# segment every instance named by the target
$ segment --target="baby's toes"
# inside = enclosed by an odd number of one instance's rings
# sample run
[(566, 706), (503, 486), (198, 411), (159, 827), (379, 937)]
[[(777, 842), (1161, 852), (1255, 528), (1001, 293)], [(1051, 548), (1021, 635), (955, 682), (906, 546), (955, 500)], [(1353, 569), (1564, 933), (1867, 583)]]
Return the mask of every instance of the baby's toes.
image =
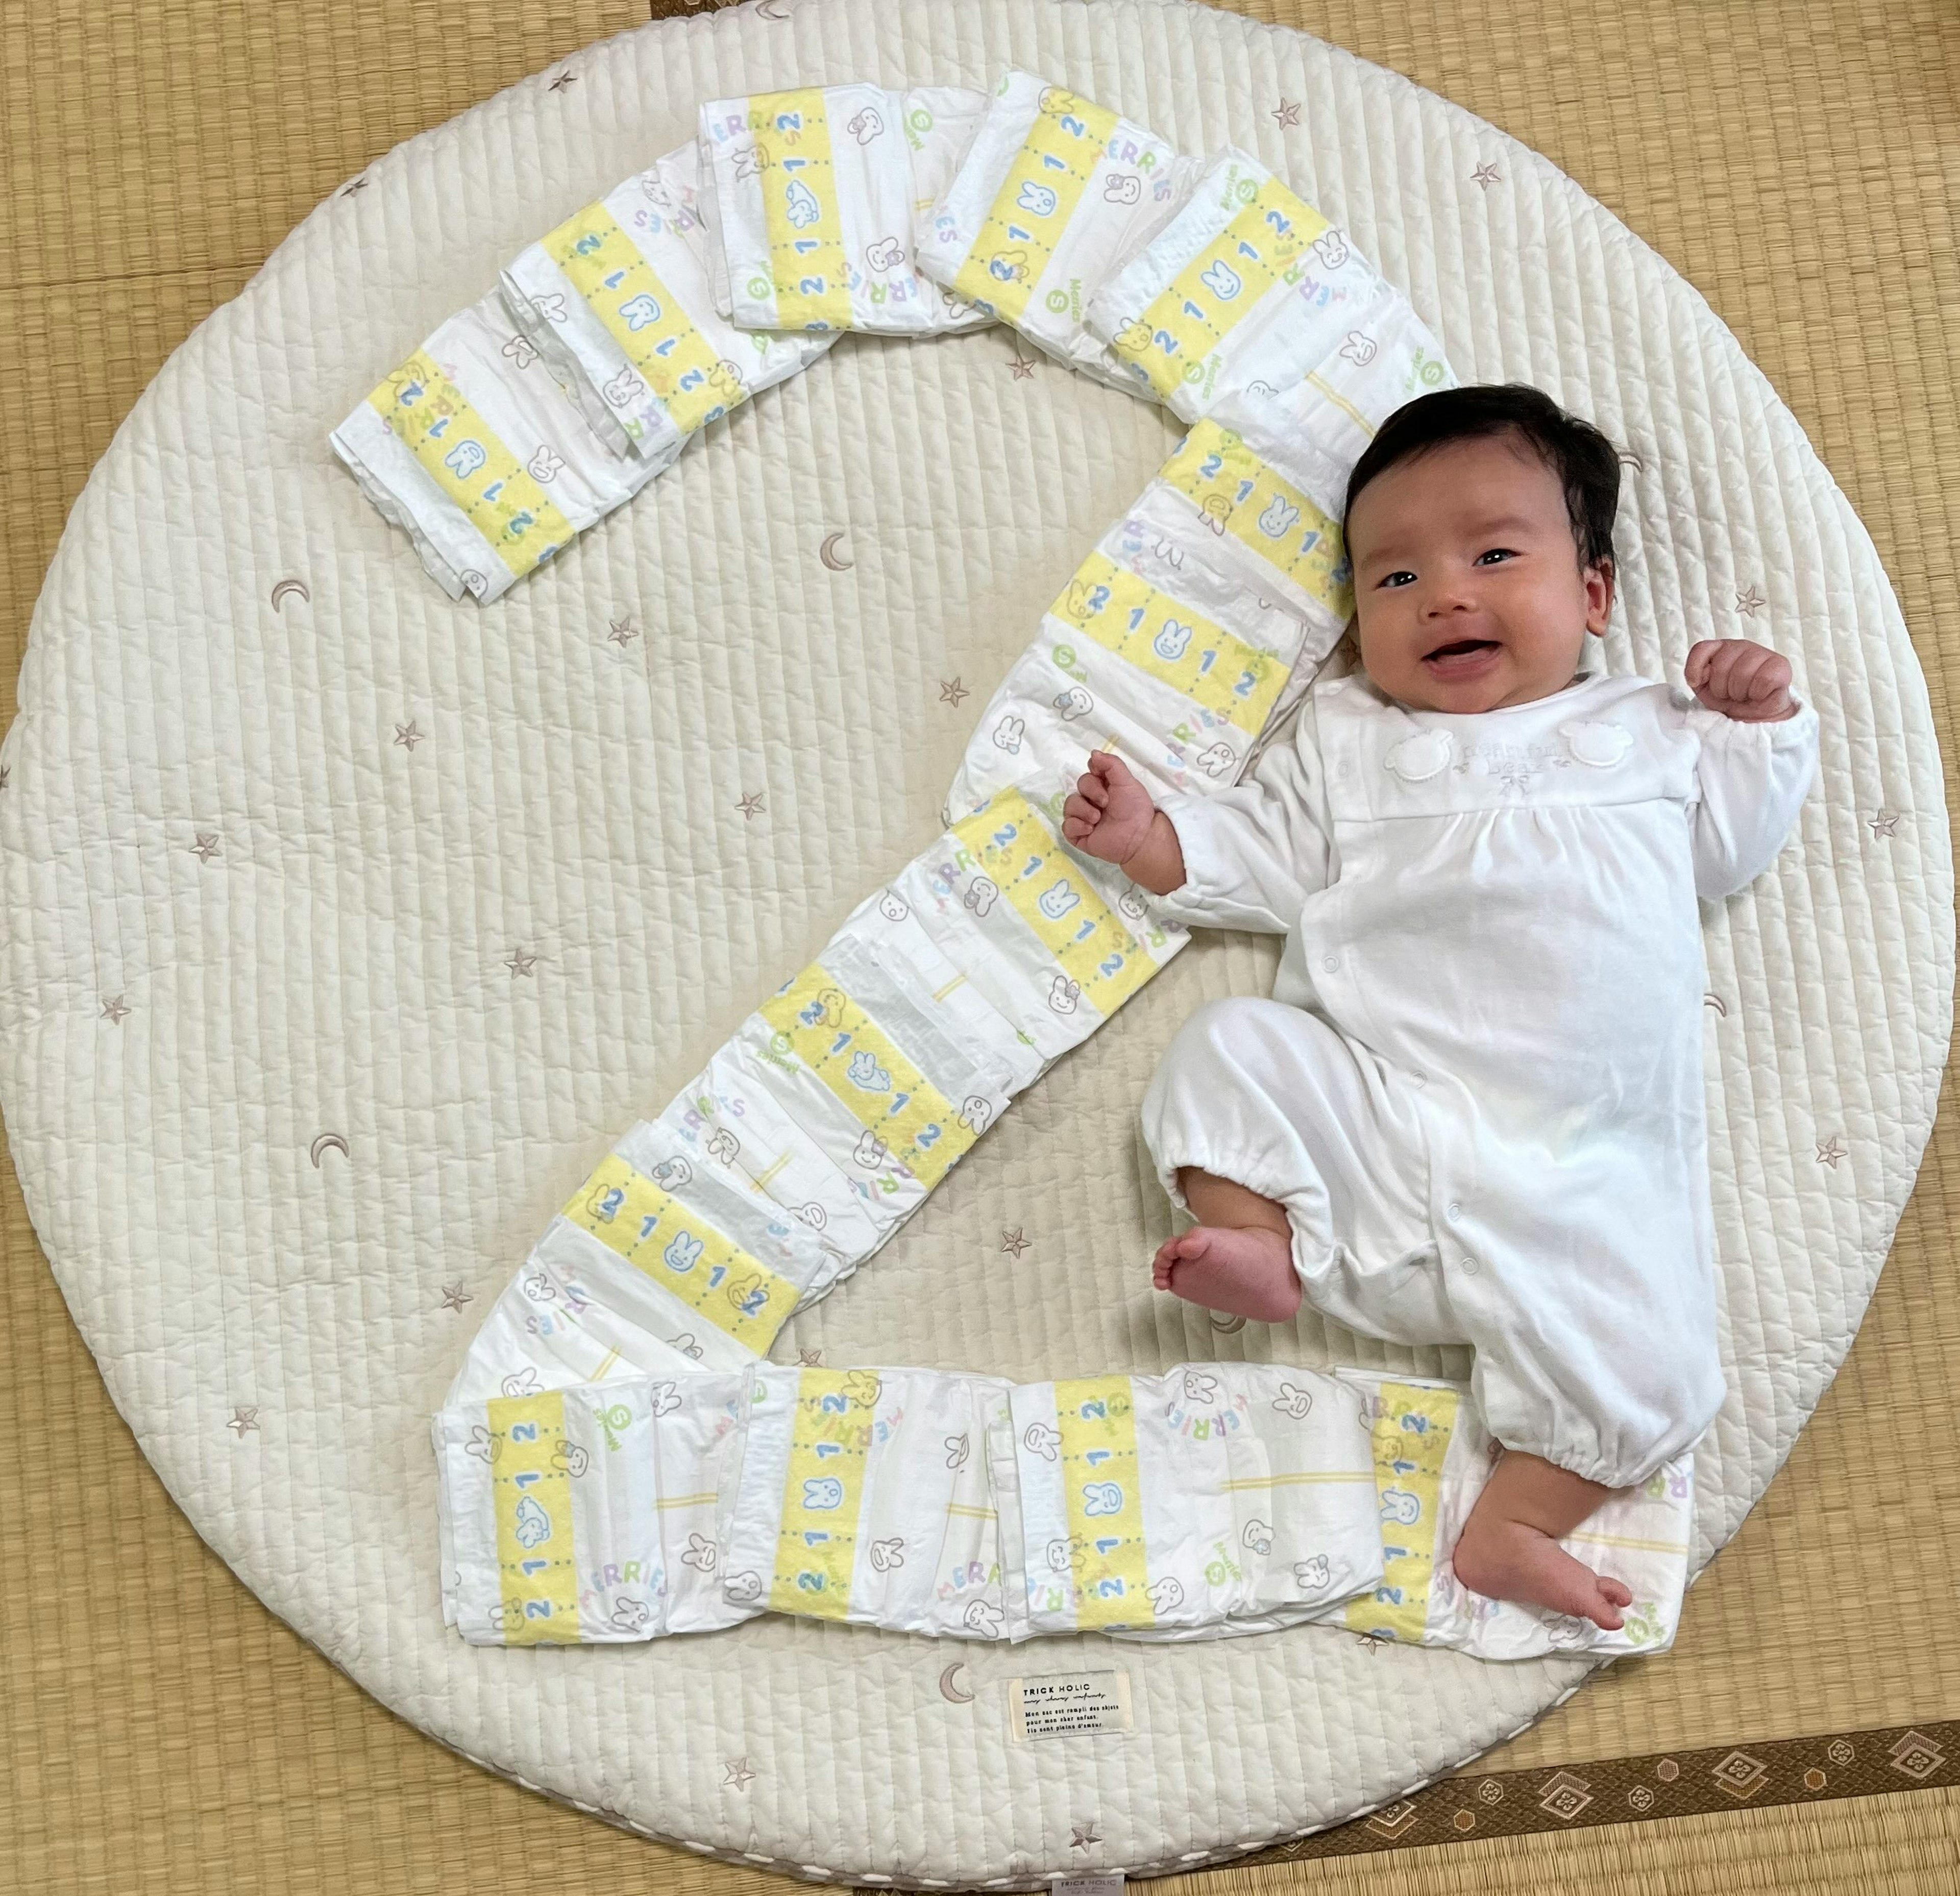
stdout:
[(1631, 1591), (1624, 1584), (1613, 1578), (1601, 1576), (1599, 1580), (1599, 1589), (1602, 1597), (1612, 1606), (1617, 1608), (1623, 1608), (1630, 1604), (1633, 1597)]
[(1586, 1617), (1589, 1617), (1604, 1630), (1618, 1630), (1624, 1622), (1619, 1609), (1628, 1600), (1614, 1598), (1615, 1592), (1626, 1594), (1626, 1589), (1617, 1582), (1600, 1578), (1596, 1587), (1596, 1604), (1586, 1611)]

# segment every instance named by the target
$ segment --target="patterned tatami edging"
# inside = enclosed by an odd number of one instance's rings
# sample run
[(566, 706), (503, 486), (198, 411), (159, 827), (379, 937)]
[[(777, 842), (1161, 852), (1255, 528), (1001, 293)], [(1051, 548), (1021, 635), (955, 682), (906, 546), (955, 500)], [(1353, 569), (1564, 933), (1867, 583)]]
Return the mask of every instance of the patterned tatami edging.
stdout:
[(1249, 1864), (1351, 1855), (1476, 1838), (1513, 1836), (1763, 1806), (1816, 1802), (1960, 1783), (1960, 1719), (1651, 1754), (1584, 1764), (1446, 1777), (1370, 1815), (1242, 1859)]

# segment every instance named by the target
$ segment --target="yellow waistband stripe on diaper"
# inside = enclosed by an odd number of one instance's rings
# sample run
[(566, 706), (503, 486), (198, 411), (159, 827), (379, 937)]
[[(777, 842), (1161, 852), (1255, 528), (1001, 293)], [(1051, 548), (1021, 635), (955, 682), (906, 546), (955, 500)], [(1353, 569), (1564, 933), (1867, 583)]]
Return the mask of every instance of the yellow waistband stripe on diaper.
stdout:
[(574, 537), (574, 527), (465, 397), (425, 352), (419, 350), (368, 396), (368, 403), (415, 456), (449, 499), (466, 515), (514, 576), (521, 576)]
[(831, 144), (822, 90), (807, 88), (760, 97), (749, 108), (771, 255), (778, 320), (784, 328), (822, 329), (847, 327), (850, 322), (849, 266), (843, 250)]
[(799, 1058), (856, 1120), (889, 1149), (890, 1156), (930, 1190), (978, 1136), (970, 1124), (905, 1055), (889, 1034), (820, 963), (812, 963), (757, 1010), (775, 1031), (776, 1051)]
[(1100, 552), (1090, 554), (1049, 610), (1052, 616), (1087, 633), (1098, 642), (1206, 710), (1254, 737), (1262, 730), (1290, 669), (1273, 655), (1259, 652), (1207, 618), (1153, 587)]
[(1017, 789), (1010, 786), (996, 793), (982, 808), (953, 824), (950, 833), (962, 847), (955, 860), (959, 868), (977, 867), (998, 887), (1072, 981), (1105, 1017), (1111, 1014), (1157, 973), (1157, 967), (1125, 925), (1076, 868), (1047, 820)]
[(747, 390), (738, 376), (721, 362), (714, 349), (635, 244), (600, 202), (585, 207), (542, 239), (543, 249), (597, 315), (662, 403), (679, 431), (686, 434), (743, 400)]
[(1076, 1622), (1080, 1627), (1145, 1627), (1154, 1624), (1154, 1612), (1147, 1588), (1147, 1555), (1140, 1490), (1133, 1391), (1128, 1375), (1058, 1381), (1053, 1387), (1076, 1596)]
[(501, 1633), (507, 1645), (577, 1642), (580, 1636), (572, 1495), (566, 1456), (563, 1392), (556, 1391), (517, 1397), (492, 1399), (486, 1405), (504, 1617)]
[(833, 1372), (804, 1369), (798, 1377), (779, 1535), (768, 1605), (778, 1612), (842, 1619), (849, 1608), (859, 1519), (880, 1381), (874, 1372), (862, 1369)]
[(562, 1214), (730, 1337), (759, 1356), (765, 1354), (798, 1299), (797, 1289), (615, 1154), (606, 1156), (564, 1209)]
[(1141, 368), (1160, 396), (1167, 398), (1181, 384), (1202, 378), (1207, 359), (1277, 281), (1293, 272), (1301, 255), (1329, 226), (1329, 221), (1274, 178), (1255, 187), (1249, 177), (1239, 184), (1246, 201), (1229, 223), (1112, 344), (1115, 354)]
[(1162, 469), (1160, 477), (1190, 497), (1217, 534), (1229, 533), (1344, 621), (1353, 609), (1351, 570), (1338, 523), (1323, 514), (1313, 501), (1278, 474), (1236, 434), (1207, 419), (1195, 424), (1179, 450)]
[(953, 285), (956, 295), (991, 309), (1002, 319), (1013, 323), (1025, 310), (1034, 285), (1040, 280), (1118, 122), (1117, 114), (1053, 86), (1042, 91), (1039, 110)]
[(1376, 1593), (1352, 1601), (1345, 1610), (1344, 1623), (1351, 1630), (1421, 1643), (1425, 1636), (1433, 1566), (1440, 1477), (1452, 1434), (1460, 1397), (1455, 1390), (1422, 1388), (1388, 1381), (1382, 1384), (1371, 1436), (1382, 1538), (1383, 1575)]

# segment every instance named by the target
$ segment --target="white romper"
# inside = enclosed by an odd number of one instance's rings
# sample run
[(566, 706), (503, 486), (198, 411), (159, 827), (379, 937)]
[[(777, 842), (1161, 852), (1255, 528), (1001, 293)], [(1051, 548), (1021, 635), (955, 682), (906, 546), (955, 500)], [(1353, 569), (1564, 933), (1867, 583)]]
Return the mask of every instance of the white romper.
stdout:
[(1472, 1389), (1495, 1439), (1612, 1487), (1639, 1483), (1699, 1439), (1721, 1407), (1702, 1050), (1706, 969), (1698, 905), (1743, 889), (1780, 851), (1815, 775), (1818, 723), (1809, 704), (1782, 722), (1746, 724), (1704, 709), (1686, 689), (1634, 676), (1586, 676), (1548, 698), (1472, 715), (1405, 709), (1360, 674), (1316, 684), (1297, 723), (1233, 789), (1159, 800), (1179, 836), (1187, 881), (1153, 906), (1181, 923), (1287, 935), (1271, 1000), (1238, 997), (1201, 1007), (1169, 1046), (1144, 1099), (1142, 1126), (1165, 1190), (1182, 1210), (1177, 1168), (1198, 1166), (1281, 1203), (1307, 1302), (1351, 1330), (1398, 1342), (1473, 1345)]

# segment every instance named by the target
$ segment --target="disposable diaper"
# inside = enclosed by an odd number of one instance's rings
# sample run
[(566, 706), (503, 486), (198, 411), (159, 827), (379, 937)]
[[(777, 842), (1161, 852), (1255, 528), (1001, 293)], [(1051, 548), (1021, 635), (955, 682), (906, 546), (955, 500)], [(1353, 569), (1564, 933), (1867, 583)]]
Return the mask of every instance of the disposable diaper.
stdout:
[(729, 1518), (722, 1585), (730, 1604), (934, 1635), (1001, 1639), (1025, 1633), (1002, 1584), (1001, 1530), (988, 1471), (987, 1431), (1004, 1421), (1010, 1385), (998, 1378), (912, 1369), (826, 1369), (761, 1365), (752, 1372), (746, 1439)]
[(759, 391), (797, 372), (832, 344), (835, 337), (804, 333), (778, 336), (734, 330), (717, 309), (710, 281), (706, 237), (698, 213), (698, 146), (692, 140), (567, 219), (506, 266), (501, 285), (510, 314), (572, 395), (594, 433), (616, 451), (667, 464), (692, 433)]
[(650, 458), (615, 454), (595, 433), (531, 341), (512, 321), (498, 291), (445, 320), (330, 433), (332, 446), (383, 518), (408, 533), (425, 568), (452, 598), (488, 602), (635, 493), (670, 463), (680, 444)]
[(1034, 1633), (1094, 1630), (1165, 1637), (1211, 1636), (1233, 1630), (1235, 1620), (1255, 1631), (1314, 1613), (1379, 1581), (1382, 1558), (1370, 1431), (1354, 1391), (1317, 1372), (1273, 1365), (1212, 1362), (1182, 1365), (1160, 1376), (1103, 1375), (1014, 1388), (1010, 1405), (1029, 1625)]
[(1000, 81), (954, 177), (918, 226), (918, 268), (934, 282), (998, 317), (1063, 362), (1134, 393), (1137, 384), (1106, 343), (1084, 327), (1084, 311), (1106, 279), (1144, 246), (1185, 201), (1201, 166), (1145, 128), (1024, 71), (1008, 71)]
[(902, 92), (856, 83), (709, 101), (700, 111), (701, 214), (707, 226), (710, 271), (718, 307), (737, 328), (776, 330), (858, 330), (919, 336), (983, 327), (993, 318), (919, 276), (913, 259), (913, 223), (951, 176), (985, 108), (983, 94), (933, 87)]
[(729, 1599), (721, 1583), (718, 1494), (746, 1412), (743, 1375), (692, 1374), (671, 1379), (646, 1378), (448, 1406), (437, 1417), (433, 1432), (441, 1480), (445, 1618), (471, 1643), (618, 1643), (731, 1625), (762, 1609)]

